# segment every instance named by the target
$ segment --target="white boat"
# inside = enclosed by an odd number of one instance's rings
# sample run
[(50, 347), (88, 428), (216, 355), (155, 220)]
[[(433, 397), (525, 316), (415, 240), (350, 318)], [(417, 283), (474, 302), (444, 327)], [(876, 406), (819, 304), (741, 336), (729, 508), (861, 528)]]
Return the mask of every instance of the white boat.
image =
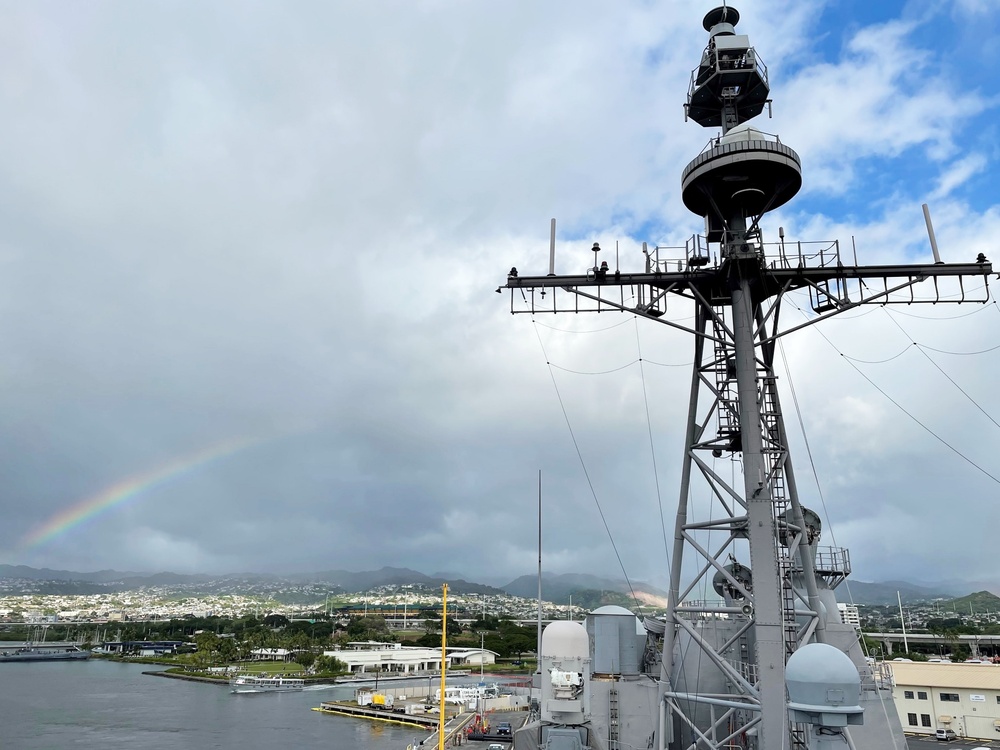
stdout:
[(231, 693), (249, 693), (303, 690), (305, 683), (303, 679), (286, 677), (278, 675), (274, 676), (253, 674), (239, 674), (230, 679)]

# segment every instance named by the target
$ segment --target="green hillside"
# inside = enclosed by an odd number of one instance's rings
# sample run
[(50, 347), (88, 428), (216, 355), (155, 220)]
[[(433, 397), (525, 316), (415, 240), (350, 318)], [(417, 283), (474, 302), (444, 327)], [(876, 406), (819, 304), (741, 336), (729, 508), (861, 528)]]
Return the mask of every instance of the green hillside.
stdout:
[(961, 614), (993, 612), (1000, 612), (1000, 597), (988, 591), (982, 591), (941, 603), (941, 608), (951, 610)]

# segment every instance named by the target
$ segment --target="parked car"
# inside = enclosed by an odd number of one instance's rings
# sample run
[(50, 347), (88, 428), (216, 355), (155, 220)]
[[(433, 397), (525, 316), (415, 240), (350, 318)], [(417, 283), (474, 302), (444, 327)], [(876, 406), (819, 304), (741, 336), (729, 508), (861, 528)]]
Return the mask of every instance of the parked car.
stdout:
[(954, 730), (950, 729), (936, 729), (936, 739), (940, 741), (951, 741), (957, 739), (957, 735)]

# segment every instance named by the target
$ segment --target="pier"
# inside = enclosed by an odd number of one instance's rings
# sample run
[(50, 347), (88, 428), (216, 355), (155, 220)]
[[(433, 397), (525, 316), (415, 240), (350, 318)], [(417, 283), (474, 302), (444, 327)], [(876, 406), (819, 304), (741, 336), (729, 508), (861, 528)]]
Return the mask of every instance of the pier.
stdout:
[[(414, 747), (427, 746), (436, 746), (438, 739), (439, 716), (436, 705), (431, 705), (426, 702), (431, 696), (431, 686), (410, 685), (405, 687), (399, 686), (380, 690), (378, 694), (386, 698), (391, 698), (390, 706), (359, 705), (356, 699), (352, 701), (325, 701), (312, 710), (322, 713), (358, 718), (429, 730), (430, 734), (420, 743), (412, 743)], [(516, 726), (522, 723), (527, 714), (530, 690), (520, 688), (521, 695), (504, 695), (499, 697), (483, 699), (458, 706), (452, 703), (447, 705), (445, 719), (445, 744), (449, 746), (461, 745), (471, 740), (489, 740), (509, 743), (512, 737), (484, 734), (482, 725), (477, 717), (501, 714), (510, 717), (510, 723)]]
[(348, 702), (326, 701), (312, 710), (323, 713), (360, 718), (422, 728), (436, 728), (438, 724), (438, 714), (408, 714), (403, 710), (395, 710), (377, 709)]

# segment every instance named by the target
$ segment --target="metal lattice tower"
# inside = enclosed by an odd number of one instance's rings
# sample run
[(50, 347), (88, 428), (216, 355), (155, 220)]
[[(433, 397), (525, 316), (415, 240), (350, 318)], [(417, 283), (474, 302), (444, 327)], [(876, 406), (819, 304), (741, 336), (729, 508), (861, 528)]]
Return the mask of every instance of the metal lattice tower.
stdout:
[[(799, 502), (774, 370), (775, 349), (779, 337), (864, 304), (988, 302), (989, 262), (982, 256), (971, 263), (875, 266), (845, 265), (838, 243), (777, 243), (765, 243), (759, 223), (763, 215), (791, 200), (802, 185), (799, 155), (778, 140), (744, 124), (770, 106), (767, 71), (746, 36), (735, 33), (739, 12), (722, 6), (704, 16), (710, 41), (692, 75), (685, 113), (701, 125), (723, 130), (682, 172), (683, 203), (705, 221), (705, 232), (680, 248), (644, 248), (645, 271), (630, 274), (597, 261), (584, 275), (555, 275), (554, 224), (548, 276), (522, 276), (512, 268), (504, 285), (511, 290), (511, 312), (528, 314), (617, 310), (692, 333), (695, 351), (670, 573), (669, 606), (662, 653), (661, 704), (665, 725), (672, 728), (671, 748), (755, 748), (763, 750), (809, 746), (805, 725), (789, 723), (784, 665), (802, 644), (827, 641), (823, 595), (850, 574), (847, 550), (817, 547), (820, 520)], [(779, 310), (784, 294), (806, 289), (816, 318), (785, 330), (779, 327)], [(689, 327), (665, 319), (667, 296), (682, 297), (695, 306), (694, 324)], [(696, 517), (690, 491), (695, 478), (708, 485), (714, 504), (710, 517)], [(743, 483), (729, 484), (714, 468), (715, 459), (741, 458)], [(919, 300), (912, 288), (931, 279), (932, 294)], [(973, 300), (966, 290), (967, 279), (978, 280), (984, 290)], [(722, 600), (696, 601), (693, 594), (713, 590)], [(942, 284), (954, 286), (954, 295), (944, 295)]]

